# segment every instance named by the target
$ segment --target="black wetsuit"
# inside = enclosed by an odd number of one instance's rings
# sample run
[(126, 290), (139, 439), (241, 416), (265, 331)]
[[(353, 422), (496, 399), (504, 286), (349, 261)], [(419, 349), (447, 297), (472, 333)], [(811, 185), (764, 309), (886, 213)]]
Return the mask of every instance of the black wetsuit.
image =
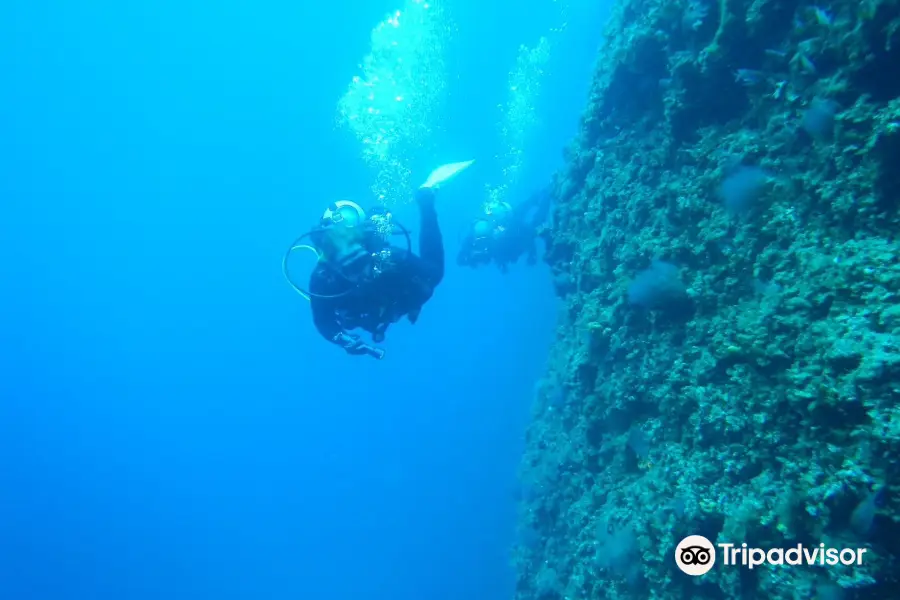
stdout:
[(524, 254), (528, 264), (535, 264), (537, 257), (536, 240), (538, 229), (544, 222), (549, 211), (551, 197), (549, 192), (542, 190), (514, 209), (506, 220), (492, 224), (492, 235), (482, 238), (476, 238), (472, 230), (468, 233), (457, 256), (457, 263), (462, 266), (477, 267), (494, 261), (503, 273)]
[(405, 248), (390, 247), (390, 256), (381, 266), (381, 271), (375, 274), (376, 259), (372, 255), (372, 249), (363, 249), (344, 260), (338, 269), (326, 262), (320, 262), (311, 277), (309, 289), (311, 296), (310, 300), (315, 326), (324, 338), (341, 346), (350, 354), (369, 354), (381, 359), (383, 351), (361, 342), (358, 337), (348, 334), (350, 330), (359, 328), (369, 332), (375, 344), (381, 342), (389, 325), (405, 316), (414, 324), (423, 306), (431, 297), (444, 275), (444, 249), (432, 192), (421, 189), (417, 195), (420, 213), (419, 256)]

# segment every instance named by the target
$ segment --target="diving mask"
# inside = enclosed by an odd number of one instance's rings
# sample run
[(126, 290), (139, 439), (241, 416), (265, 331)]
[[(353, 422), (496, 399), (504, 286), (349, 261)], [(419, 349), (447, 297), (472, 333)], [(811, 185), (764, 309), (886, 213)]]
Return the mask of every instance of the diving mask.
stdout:
[(357, 204), (348, 200), (340, 200), (335, 202), (324, 211), (321, 220), (322, 227), (329, 227), (339, 225), (345, 227), (356, 227), (362, 225), (366, 219), (366, 212)]

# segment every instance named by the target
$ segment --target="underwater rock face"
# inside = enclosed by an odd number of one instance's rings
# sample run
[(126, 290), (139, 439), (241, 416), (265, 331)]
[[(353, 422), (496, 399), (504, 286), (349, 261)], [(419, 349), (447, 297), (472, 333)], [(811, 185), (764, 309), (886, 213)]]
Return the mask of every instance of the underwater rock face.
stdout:
[[(734, 598), (900, 598), (900, 126), (900, 1), (802, 3), (791, 0), (620, 0), (607, 29), (580, 134), (568, 150), (569, 164), (556, 176), (556, 207), (546, 257), (565, 303), (545, 380), (538, 390), (520, 475), (534, 492), (521, 500), (521, 528), (532, 535), (514, 550), (518, 600)], [(740, 568), (718, 564), (702, 577), (686, 576), (675, 564), (675, 546), (688, 535), (764, 549), (797, 547), (867, 548), (863, 565)], [(676, 268), (692, 310), (675, 318), (664, 303), (643, 301), (647, 266), (660, 256)], [(724, 192), (745, 191), (739, 212), (722, 200)], [(748, 182), (729, 179), (736, 173), (762, 175)]]

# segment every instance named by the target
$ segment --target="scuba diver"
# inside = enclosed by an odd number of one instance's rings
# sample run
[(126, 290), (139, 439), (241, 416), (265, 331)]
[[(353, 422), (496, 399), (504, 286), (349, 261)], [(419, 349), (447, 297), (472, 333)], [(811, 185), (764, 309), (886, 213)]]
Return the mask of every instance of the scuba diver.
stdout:
[[(423, 306), (431, 297), (444, 276), (444, 247), (435, 207), (435, 189), (423, 186), (414, 194), (420, 213), (419, 255), (412, 251), (409, 232), (385, 209), (377, 209), (368, 214), (356, 203), (346, 200), (337, 201), (325, 210), (318, 227), (298, 238), (285, 255), (283, 266), (285, 277), (295, 290), (309, 300), (316, 330), (328, 341), (336, 344), (352, 355), (369, 355), (377, 359), (383, 358), (385, 350), (364, 342), (350, 331), (357, 328), (369, 332), (375, 345), (382, 342), (389, 326), (406, 316), (412, 324), (416, 322)], [(297, 248), (315, 251), (319, 260), (311, 276), (308, 290), (303, 290), (292, 281), (287, 269), (287, 258)], [(405, 247), (393, 246), (390, 238), (398, 235), (405, 238)], [(308, 237), (310, 245), (303, 243)]]
[(476, 268), (494, 261), (502, 272), (507, 272), (509, 265), (517, 262), (522, 255), (526, 255), (527, 264), (532, 265), (537, 261), (536, 239), (550, 209), (551, 195), (548, 190), (541, 190), (533, 195), (525, 202), (514, 208), (508, 203), (503, 201), (490, 202), (484, 206), (484, 214), (473, 221), (466, 232), (457, 260), (458, 265)]

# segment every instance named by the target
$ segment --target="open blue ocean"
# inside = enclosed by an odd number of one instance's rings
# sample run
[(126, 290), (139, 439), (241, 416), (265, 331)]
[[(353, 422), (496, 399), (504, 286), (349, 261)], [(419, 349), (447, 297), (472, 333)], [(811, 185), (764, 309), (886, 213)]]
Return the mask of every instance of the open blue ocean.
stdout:
[[(480, 210), (491, 188), (514, 203), (549, 184), (583, 110), (606, 11), (604, 2), (434, 0), (442, 19), (427, 25), (440, 42), (440, 70), (430, 72), (434, 110), (403, 156), (406, 182), (365, 159), (365, 140), (341, 122), (339, 106), (367, 56), (383, 61), (373, 29), (406, 6), (399, 0), (312, 2), (48, 2), (7, 2), (0, 11), (0, 283), (0, 599), (7, 600), (496, 600), (513, 598), (515, 577), (508, 555), (517, 535), (518, 470), (536, 383), (543, 373), (559, 310), (546, 264), (465, 270), (454, 263), (461, 232)], [(290, 242), (316, 224), (327, 204), (343, 197), (375, 205), (375, 180), (387, 172), (390, 192), (404, 199), (440, 164), (473, 159), (477, 162), (442, 188), (436, 203), (447, 252), (447, 274), (415, 325), (400, 322), (387, 333), (384, 361), (348, 355), (316, 334), (308, 304), (283, 280), (282, 257)], [(543, 36), (550, 44), (524, 101), (533, 118), (516, 134), (516, 176), (508, 176), (511, 73)], [(415, 206), (401, 200), (388, 207), (417, 234)], [(393, 133), (423, 124), (402, 116)], [(425, 43), (416, 64), (433, 65)], [(406, 83), (425, 84), (414, 71)]]

